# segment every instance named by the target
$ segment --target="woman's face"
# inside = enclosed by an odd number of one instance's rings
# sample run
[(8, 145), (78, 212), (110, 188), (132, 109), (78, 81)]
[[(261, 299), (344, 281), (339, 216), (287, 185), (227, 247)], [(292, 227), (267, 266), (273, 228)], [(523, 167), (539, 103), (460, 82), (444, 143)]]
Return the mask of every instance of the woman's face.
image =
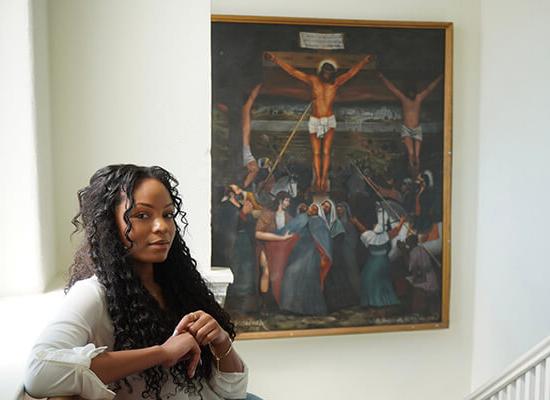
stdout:
[(129, 202), (125, 196), (120, 204), (116, 207), (115, 212), (116, 221), (121, 239), (124, 245), (129, 248), (129, 254), (134, 261), (139, 264), (149, 264), (162, 262), (166, 259), (173, 240), (175, 236), (176, 227), (174, 218), (176, 210), (168, 191), (160, 181), (148, 177), (137, 184), (133, 194), (135, 206), (128, 214), (132, 225), (129, 235), (131, 242), (125, 236), (127, 225), (124, 219), (124, 213), (129, 207)]
[(328, 215), (330, 212), (332, 207), (330, 202), (326, 201), (324, 201), (321, 205), (323, 209), (324, 213)]
[(318, 215), (318, 206), (315, 204), (311, 204), (309, 208), (308, 207), (307, 215), (312, 216)]

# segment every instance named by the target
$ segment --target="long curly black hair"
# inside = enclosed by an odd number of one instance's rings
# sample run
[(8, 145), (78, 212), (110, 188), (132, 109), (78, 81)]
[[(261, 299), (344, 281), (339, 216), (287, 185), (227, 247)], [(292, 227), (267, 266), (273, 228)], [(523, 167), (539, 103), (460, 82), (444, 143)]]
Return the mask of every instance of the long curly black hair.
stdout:
[[(105, 288), (107, 308), (114, 326), (114, 350), (137, 349), (161, 344), (169, 338), (178, 322), (186, 314), (200, 309), (211, 315), (233, 339), (235, 335), (235, 330), (228, 314), (220, 307), (198, 271), (194, 260), (182, 236), (187, 226), (186, 215), (182, 208), (182, 201), (177, 191), (178, 182), (169, 172), (159, 166), (147, 167), (126, 164), (108, 166), (99, 170), (91, 177), (89, 185), (78, 191), (79, 211), (72, 221), (76, 232), (84, 231), (83, 243), (77, 251), (70, 269), (70, 276), (65, 291), (69, 290), (75, 282), (96, 275), (99, 281)], [(154, 178), (161, 182), (168, 190), (181, 222), (181, 227), (176, 224), (175, 238), (165, 261), (154, 265), (154, 279), (161, 286), (167, 307), (163, 310), (145, 288), (134, 271), (128, 249), (123, 245), (115, 219), (115, 207), (124, 199), (128, 199), (130, 205), (123, 216), (128, 226), (124, 234), (131, 244), (129, 236), (132, 226), (129, 216), (134, 205), (134, 187), (145, 178)], [(178, 388), (187, 392), (197, 392), (196, 382), (200, 385), (200, 379), (192, 380), (187, 377), (185, 363), (181, 362), (167, 370), (160, 366), (150, 368), (140, 373), (147, 387), (141, 395), (145, 398), (161, 399), (161, 387), (171, 378)], [(197, 368), (194, 378), (209, 378), (212, 371), (212, 355), (205, 347), (201, 353), (202, 362)], [(131, 384), (127, 378), (115, 384), (115, 391), (125, 384), (131, 391)]]

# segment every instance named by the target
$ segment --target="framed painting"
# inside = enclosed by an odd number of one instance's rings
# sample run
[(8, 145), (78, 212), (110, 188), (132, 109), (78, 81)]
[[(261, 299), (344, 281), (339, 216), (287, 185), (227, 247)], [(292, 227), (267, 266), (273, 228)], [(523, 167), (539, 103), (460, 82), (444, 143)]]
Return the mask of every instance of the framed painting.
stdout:
[(234, 276), (224, 306), (235, 322), (239, 339), (446, 328), (449, 324), (451, 175), (452, 23), (307, 19), (216, 15), (212, 17), (212, 199), (212, 266), (230, 266)]

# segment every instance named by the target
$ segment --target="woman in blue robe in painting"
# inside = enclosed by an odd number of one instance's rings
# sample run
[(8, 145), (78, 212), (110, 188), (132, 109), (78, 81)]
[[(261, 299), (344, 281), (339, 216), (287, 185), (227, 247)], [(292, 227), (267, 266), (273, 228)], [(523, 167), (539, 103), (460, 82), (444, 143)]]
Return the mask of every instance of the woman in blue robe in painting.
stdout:
[(341, 202), (336, 205), (337, 214), (345, 229), (345, 233), (342, 238), (340, 246), (335, 246), (334, 253), (334, 259), (340, 258), (345, 270), (354, 295), (358, 300), (360, 289), (360, 271), (357, 256), (357, 249), (359, 234), (355, 226), (349, 221), (352, 217), (350, 206), (345, 202)]
[(371, 230), (367, 230), (361, 222), (355, 218), (351, 218), (350, 220), (360, 233), (360, 238), (363, 243), (369, 250), (369, 254), (361, 272), (360, 304), (364, 307), (381, 307), (399, 305), (400, 302), (394, 290), (390, 273), (390, 261), (388, 254), (391, 249), (391, 240), (400, 230), (405, 220), (402, 218), (398, 226), (387, 233), (384, 228), (384, 224), (379, 222)]
[(326, 220), (330, 230), (333, 250), (333, 263), (328, 274), (325, 282), (324, 293), (326, 303), (329, 312), (357, 305), (359, 304), (359, 283), (360, 279), (356, 256), (356, 247), (358, 236), (357, 229), (348, 221), (350, 213), (349, 206), (345, 203), (339, 203), (336, 207), (333, 202), (327, 199), (320, 205), (324, 208)]
[(319, 206), (313, 203), (306, 213), (301, 213), (285, 226), (285, 231), (297, 234), (299, 238), (289, 258), (285, 271), (281, 287), (280, 309), (298, 314), (309, 315), (323, 315), (328, 312), (323, 293), (323, 286), (332, 262), (332, 249), (330, 233), (326, 223), (319, 215)]
[(213, 233), (218, 241), (218, 247), (223, 250), (214, 261), (218, 265), (229, 265), (234, 277), (233, 283), (229, 285), (225, 304), (228, 309), (245, 313), (251, 313), (257, 311), (258, 303), (258, 274), (255, 265), (255, 244), (254, 235), (255, 221), (252, 215), (252, 205), (236, 196), (228, 187), (214, 217)]
[(349, 220), (351, 216), (351, 212), (348, 203), (341, 202), (336, 205), (336, 214), (343, 228), (343, 233), (333, 238), (333, 264), (327, 278), (325, 289), (325, 294), (329, 311), (354, 306), (359, 304), (360, 285), (360, 271), (356, 253), (359, 236), (357, 229)]

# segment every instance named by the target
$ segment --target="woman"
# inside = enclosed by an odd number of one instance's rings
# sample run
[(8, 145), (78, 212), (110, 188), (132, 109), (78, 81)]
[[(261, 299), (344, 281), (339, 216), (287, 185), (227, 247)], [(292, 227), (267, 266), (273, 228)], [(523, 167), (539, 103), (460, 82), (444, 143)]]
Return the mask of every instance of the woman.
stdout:
[(327, 225), (329, 229), (331, 238), (333, 239), (342, 234), (345, 233), (345, 229), (338, 217), (335, 204), (329, 199), (325, 199), (321, 204), (321, 212), (319, 212), (319, 216), (324, 220)]
[(332, 246), (328, 227), (323, 219), (319, 215), (321, 207), (313, 202), (305, 213), (300, 214), (287, 225), (288, 232), (295, 235), (297, 242), (291, 253), (282, 279), (279, 304), (280, 309), (296, 314), (311, 315), (327, 315), (327, 308), (323, 293), (324, 283), (332, 263)]
[(329, 312), (359, 304), (360, 274), (356, 254), (356, 249), (359, 235), (355, 227), (349, 221), (351, 213), (348, 203), (341, 202), (336, 205), (336, 210), (337, 220), (342, 227), (343, 233), (333, 237), (333, 264), (327, 276), (324, 293)]
[(80, 209), (73, 221), (77, 231), (84, 231), (84, 240), (75, 257), (66, 291), (67, 295), (61, 312), (40, 336), (32, 351), (25, 381), (26, 390), (33, 396), (79, 395), (87, 399), (137, 399), (242, 398), (246, 397), (247, 369), (232, 346), (235, 331), (229, 317), (216, 302), (196, 268), (196, 261), (191, 257), (175, 219), (179, 214), (185, 228), (186, 222), (175, 180), (170, 173), (159, 167), (140, 167), (133, 165), (112, 165), (99, 170), (92, 177), (88, 186), (78, 192)]
[(228, 288), (225, 303), (226, 310), (244, 313), (256, 312), (259, 304), (257, 283), (258, 277), (255, 264), (256, 246), (254, 235), (256, 221), (253, 216), (253, 204), (245, 199), (242, 205), (236, 198), (234, 191), (228, 186), (221, 203), (213, 213), (212, 233), (214, 239), (219, 245), (217, 246), (220, 251), (213, 258), (214, 265), (230, 265), (234, 280)]
[(352, 292), (358, 299), (359, 293), (359, 288), (360, 274), (356, 251), (359, 235), (357, 229), (350, 221), (352, 217), (351, 209), (347, 202), (339, 202), (336, 207), (338, 217), (344, 226), (345, 232), (339, 245), (335, 245), (335, 261), (341, 259), (349, 281), (352, 286)]
[(361, 279), (360, 302), (361, 306), (366, 307), (382, 307), (395, 305), (399, 305), (400, 302), (394, 290), (391, 279), (390, 272), (390, 262), (388, 254), (391, 249), (391, 240), (398, 234), (406, 219), (401, 218), (399, 225), (388, 232), (384, 229), (384, 224), (379, 221), (372, 230), (368, 230), (357, 218), (353, 217), (349, 220), (357, 229), (360, 234), (360, 238), (363, 243), (369, 250), (369, 255), (361, 271)]

